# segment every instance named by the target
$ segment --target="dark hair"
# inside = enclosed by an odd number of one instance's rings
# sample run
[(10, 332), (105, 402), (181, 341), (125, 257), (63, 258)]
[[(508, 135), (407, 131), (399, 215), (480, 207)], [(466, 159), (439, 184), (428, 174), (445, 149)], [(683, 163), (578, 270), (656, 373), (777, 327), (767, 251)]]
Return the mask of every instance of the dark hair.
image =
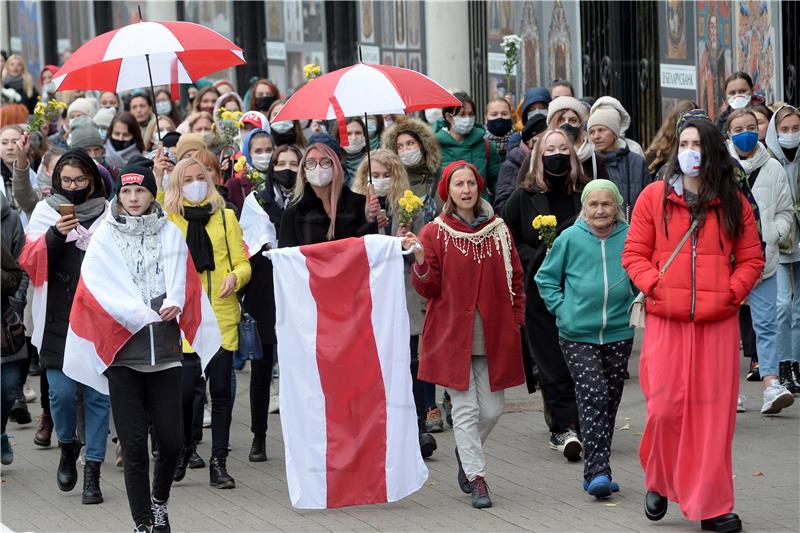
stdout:
[[(720, 203), (714, 209), (719, 225), (724, 228), (730, 239), (736, 239), (741, 235), (743, 222), (742, 205), (738, 186), (734, 177), (734, 165), (725, 145), (724, 139), (715, 125), (705, 120), (690, 120), (680, 133), (694, 127), (699, 133), (702, 153), (699, 175), (701, 182), (696, 205), (692, 208), (694, 216), (700, 221), (698, 227), (703, 227), (709, 202), (718, 196)], [(665, 230), (668, 236), (668, 197), (672, 189), (668, 184), (674, 175), (681, 173), (678, 160), (679, 134), (664, 174), (663, 219)], [(722, 211), (722, 221), (718, 210)]]
[(397, 140), (399, 136), (405, 134), (410, 136), (416, 141), (420, 148), (423, 160), (427, 162), (427, 150), (424, 144), (421, 139), (417, 133), (409, 129), (405, 129), (405, 130), (399, 127), (397, 133), (395, 137), (395, 153), (397, 153)]
[(257, 79), (251, 86), (251, 88), (248, 105), (248, 109), (252, 110), (256, 110), (255, 105), (256, 96), (255, 95), (255, 88), (259, 85), (264, 85), (268, 86), (276, 100), (281, 99), (281, 94), (277, 86), (273, 82), (268, 79)]
[(351, 123), (356, 123), (360, 125), (361, 126), (363, 135), (366, 136), (367, 134), (367, 128), (365, 124), (363, 119), (359, 117), (350, 117), (348, 118), (347, 118), (345, 123), (345, 127)]
[(112, 120), (107, 130), (105, 142), (111, 139), (112, 132), (115, 124), (119, 122), (125, 124), (129, 131), (133, 136), (134, 141), (140, 152), (144, 152), (144, 143), (140, 126), (134, 116), (129, 112), (125, 111), (116, 114)]
[(130, 111), (132, 102), (135, 98), (144, 98), (146, 101), (149, 107), (153, 108), (153, 103), (150, 94), (143, 92), (138, 92), (133, 94), (128, 101), (127, 110)]
[(754, 85), (752, 79), (750, 75), (743, 71), (737, 71), (732, 74), (726, 78), (723, 86), (725, 91), (727, 91), (727, 86), (733, 81), (737, 79), (743, 79), (748, 85), (752, 92)]
[[(166, 116), (173, 121), (176, 126), (181, 122), (179, 110), (180, 104), (173, 101), (172, 95), (171, 91), (165, 88), (162, 88), (156, 91), (156, 98), (163, 93), (169, 97), (171, 104), (171, 111), (166, 115), (158, 115), (161, 117)], [(155, 113), (155, 104), (152, 109)]]
[(461, 106), (453, 106), (442, 108), (442, 115), (443, 117), (447, 114), (455, 115), (460, 109), (464, 107), (464, 104), (469, 103), (472, 107), (475, 113), (477, 109), (474, 100), (465, 92), (460, 91), (453, 93), (453, 96), (461, 102)]
[(574, 86), (567, 80), (556, 79), (552, 83), (549, 90), (552, 93), (553, 88), (558, 87), (565, 87), (569, 89), (573, 98), (575, 95)]
[(100, 196), (105, 197), (105, 185), (95, 162), (91, 159), (86, 151), (82, 148), (73, 149), (63, 154), (57, 161), (52, 174), (52, 188), (58, 193), (63, 193), (64, 189), (61, 183), (61, 171), (64, 166), (71, 166), (79, 168), (90, 178), (88, 188), (88, 193), (87, 198), (95, 197), (97, 192)]
[(756, 113), (758, 113), (766, 117), (768, 121), (772, 119), (773, 113), (769, 108), (763, 105), (754, 105), (750, 106), (750, 110)]

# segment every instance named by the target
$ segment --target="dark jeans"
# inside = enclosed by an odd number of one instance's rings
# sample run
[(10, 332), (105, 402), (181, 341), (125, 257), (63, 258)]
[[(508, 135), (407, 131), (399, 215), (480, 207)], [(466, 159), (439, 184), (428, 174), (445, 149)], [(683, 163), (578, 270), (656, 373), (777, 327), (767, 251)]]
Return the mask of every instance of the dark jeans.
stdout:
[(742, 305), (740, 308), (739, 315), (740, 331), (744, 357), (753, 358), (757, 358), (757, 352), (755, 332), (754, 332), (751, 313), (751, 309), (749, 305)]
[[(232, 352), (220, 349), (207, 366), (205, 374), (208, 382), (212, 408), (212, 456), (227, 457), (231, 422), (231, 384)], [(191, 442), (194, 413), (193, 404), (198, 381), (201, 377), (201, 365), (199, 357), (195, 354), (184, 354), (182, 380), (184, 435), (186, 442)]]
[(6, 434), (6, 427), (10, 412), (17, 397), (17, 392), (21, 384), (20, 379), (21, 367), (28, 364), (27, 359), (5, 363), (0, 365), (0, 416), (2, 424), (2, 434)]
[[(419, 352), (418, 354), (419, 338), (418, 334), (410, 336), (411, 362), (412, 390), (418, 422), (418, 429), (420, 433), (426, 433), (427, 429), (426, 425), (427, 409), (428, 389), (433, 388), (435, 394), (435, 386), (426, 382), (422, 381), (417, 378), (419, 363)], [(435, 396), (434, 398), (434, 406), (435, 404)]]
[(105, 373), (108, 379), (113, 416), (124, 457), (124, 479), (131, 512), (135, 524), (152, 523), (151, 518), (148, 443), (148, 434), (151, 423), (153, 436), (159, 452), (154, 464), (152, 497), (161, 501), (168, 500), (178, 458), (183, 445), (181, 391), (182, 369), (178, 367), (155, 372), (141, 372), (122, 366), (111, 366)]
[(575, 342), (560, 338), (560, 344), (571, 373), (575, 380), (575, 389), (582, 433), (582, 442), (585, 452), (584, 480), (590, 481), (597, 475), (604, 474), (611, 477), (610, 454), (616, 415), (623, 391), (625, 371), (633, 345), (633, 339), (625, 340), (602, 345)]
[(250, 360), (251, 370), (249, 390), (251, 411), (251, 431), (255, 437), (265, 437), (268, 427), (268, 411), (276, 345), (262, 344), (263, 356), (262, 360)]

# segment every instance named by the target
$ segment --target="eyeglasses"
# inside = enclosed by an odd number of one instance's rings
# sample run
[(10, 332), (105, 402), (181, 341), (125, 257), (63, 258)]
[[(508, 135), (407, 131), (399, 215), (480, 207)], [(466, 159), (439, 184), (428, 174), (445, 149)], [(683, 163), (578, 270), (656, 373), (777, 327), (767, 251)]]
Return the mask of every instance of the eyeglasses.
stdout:
[(61, 180), (61, 186), (66, 187), (73, 185), (78, 187), (82, 187), (88, 182), (88, 178), (84, 176), (79, 177), (74, 179), (62, 177)]
[(333, 165), (333, 161), (329, 158), (322, 158), (319, 162), (313, 159), (309, 159), (305, 161), (303, 165), (304, 169), (308, 170), (312, 170), (319, 166), (324, 169), (330, 169)]

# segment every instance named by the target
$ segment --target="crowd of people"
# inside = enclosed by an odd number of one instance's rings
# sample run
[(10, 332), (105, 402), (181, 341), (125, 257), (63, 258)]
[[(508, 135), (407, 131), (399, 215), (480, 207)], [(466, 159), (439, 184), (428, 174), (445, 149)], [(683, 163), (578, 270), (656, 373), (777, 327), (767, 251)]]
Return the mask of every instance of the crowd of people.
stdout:
[[(380, 115), (336, 121), (274, 121), (290, 94), (267, 79), (253, 80), (242, 97), (228, 80), (198, 80), (182, 101), (166, 87), (123, 94), (48, 90), (55, 67), (48, 64), (35, 81), (19, 55), (3, 56), (0, 149), (2, 172), (2, 465), (14, 461), (6, 423), (31, 424), (29, 378), (39, 376), (41, 409), (34, 444), (61, 449), (56, 482), (62, 491), (74, 490), (83, 463), (82, 504), (102, 504), (100, 473), (109, 437), (115, 442), (136, 531), (170, 531), (167, 507), (171, 485), (206, 463), (196, 447), (203, 437), (204, 405), (210, 397), (211, 454), (208, 460), (210, 486), (226, 490), (237, 486), (227, 464), (237, 371), (242, 365), (238, 325), (243, 315), (256, 320), (262, 355), (250, 361), (251, 462), (265, 462), (270, 390), (278, 368), (272, 264), (261, 252), (377, 233), (399, 237), (409, 250), (404, 275), (410, 330), (411, 369), (421, 456), (431, 457), (446, 421), (454, 430), (459, 485), (478, 509), (492, 506), (483, 448), (503, 410), (505, 389), (526, 384), (529, 391), (542, 390), (549, 447), (571, 462), (584, 461), (583, 491), (599, 499), (619, 491), (610, 463), (614, 426), (633, 346), (635, 314), (645, 313), (639, 378), (646, 401), (647, 422), (640, 449), (647, 519), (660, 520), (673, 500), (686, 518), (711, 531), (739, 531), (742, 522), (733, 512), (732, 441), (736, 413), (745, 409), (738, 388), (739, 353), (749, 360), (747, 379), (763, 382), (763, 415), (774, 415), (791, 406), (800, 387), (800, 110), (780, 102), (764, 103), (747, 72), (735, 72), (724, 84), (728, 99), (715, 124), (695, 102), (679, 101), (646, 149), (626, 135), (633, 118), (619, 100), (607, 95), (577, 98), (568, 80), (526, 90), (520, 102), (498, 97), (486, 102), (483, 118), (469, 93), (453, 92), (461, 105), (404, 115)], [(119, 254), (127, 298), (118, 305), (155, 312), (159, 318), (124, 343), (106, 372), (109, 395), (68, 377), (64, 364), (71, 309), (87, 294), (78, 288), (87, 255)], [(222, 346), (212, 358), (197, 353), (181, 332), (182, 301), (173, 288), (200, 281), (218, 323)], [(64, 103), (58, 116), (34, 129), (28, 123), (41, 96)], [(399, 214), (407, 190), (419, 197), (420, 207), (409, 222)], [(234, 138), (223, 135), (222, 112), (240, 113)], [(151, 486), (148, 467), (151, 453), (156, 460)], [(179, 253), (189, 253), (190, 263), (175, 264)]]

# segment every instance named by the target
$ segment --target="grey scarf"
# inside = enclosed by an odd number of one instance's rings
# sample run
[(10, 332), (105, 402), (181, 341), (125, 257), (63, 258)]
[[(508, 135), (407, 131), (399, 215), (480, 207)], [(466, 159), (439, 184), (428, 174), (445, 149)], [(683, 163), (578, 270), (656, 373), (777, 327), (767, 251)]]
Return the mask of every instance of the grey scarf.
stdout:
[[(105, 211), (106, 205), (106, 200), (102, 197), (88, 198), (85, 202), (75, 205), (76, 211), (76, 215), (79, 222), (84, 222), (98, 217)], [(45, 199), (49, 206), (59, 212), (59, 204), (70, 204), (70, 201), (60, 194), (54, 192), (53, 194)]]

